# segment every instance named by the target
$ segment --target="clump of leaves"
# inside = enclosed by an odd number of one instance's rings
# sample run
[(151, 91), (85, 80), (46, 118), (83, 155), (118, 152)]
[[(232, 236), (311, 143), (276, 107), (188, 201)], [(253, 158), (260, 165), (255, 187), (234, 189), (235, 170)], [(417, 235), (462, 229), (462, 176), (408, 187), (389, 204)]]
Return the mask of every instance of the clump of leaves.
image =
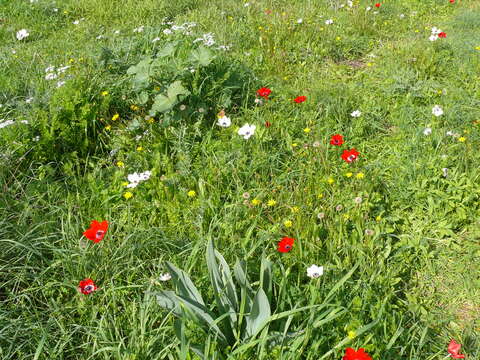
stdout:
[(162, 125), (168, 126), (180, 121), (186, 121), (209, 116), (214, 119), (212, 115), (223, 109), (233, 112), (246, 105), (249, 100), (248, 94), (253, 86), (254, 77), (251, 71), (240, 63), (226, 56), (218, 50), (213, 50), (203, 45), (195, 45), (183, 39), (169, 42), (153, 56), (148, 56), (128, 69), (127, 74), (131, 76), (133, 90), (137, 97), (137, 103), (145, 106), (149, 111), (149, 116), (158, 117)]

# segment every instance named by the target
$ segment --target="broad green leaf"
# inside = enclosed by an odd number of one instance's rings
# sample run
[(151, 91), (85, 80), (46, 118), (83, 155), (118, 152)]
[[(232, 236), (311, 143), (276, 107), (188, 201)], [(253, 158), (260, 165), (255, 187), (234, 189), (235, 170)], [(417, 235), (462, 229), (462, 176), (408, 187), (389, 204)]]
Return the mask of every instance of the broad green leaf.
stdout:
[[(221, 316), (228, 314), (229, 319), (229, 323), (226, 325), (230, 336), (234, 339), (234, 331), (236, 327), (238, 306), (235, 289), (228, 265), (225, 261), (222, 255), (215, 251), (213, 244), (213, 240), (210, 239), (207, 246), (207, 256), (206, 254), (207, 266), (211, 282), (214, 290), (215, 299)], [(219, 266), (217, 259), (224, 263)]]
[(191, 60), (199, 65), (203, 66), (207, 66), (212, 62), (215, 57), (215, 56), (212, 51), (207, 48), (204, 46), (199, 46), (199, 47), (191, 52)]
[(178, 43), (178, 41), (173, 41), (175, 42), (170, 42), (166, 44), (165, 45), (162, 49), (157, 52), (156, 56), (160, 58), (170, 56), (174, 54)]
[(152, 106), (150, 116), (153, 112), (153, 116), (160, 112), (165, 112), (172, 109), (176, 103), (176, 98), (172, 100), (166, 96), (161, 94), (159, 94), (154, 98), (154, 102)]
[(191, 93), (185, 88), (183, 86), (180, 81), (176, 81), (171, 84), (167, 90), (167, 95), (160, 94), (155, 97), (154, 102), (151, 109), (150, 114), (156, 115), (159, 112), (165, 112), (170, 110), (177, 104), (179, 96), (183, 95), (187, 96)]
[(135, 89), (139, 89), (147, 87), (149, 84), (149, 80), (152, 74), (152, 67), (151, 65), (152, 59), (148, 58), (141, 61), (137, 64), (131, 67), (127, 70), (127, 74), (134, 76), (132, 81)]
[(274, 264), (263, 256), (262, 257), (261, 261), (260, 276), (260, 286), (264, 291), (268, 299), (271, 300), (272, 294), (272, 266)]
[(193, 320), (202, 328), (206, 331), (213, 331), (221, 341), (226, 342), (226, 338), (218, 326), (210, 313), (206, 307), (192, 299), (177, 295), (172, 291), (161, 291), (156, 293), (157, 303), (162, 307), (172, 311), (177, 317), (187, 316)]
[(269, 302), (267, 297), (263, 289), (259, 288), (255, 296), (252, 307), (251, 312), (246, 318), (247, 325), (246, 326), (246, 333), (247, 337), (255, 337), (263, 328), (269, 321), (269, 319), (271, 316), (271, 311)]
[(137, 99), (137, 103), (142, 105), (148, 102), (149, 98), (149, 96), (147, 92), (146, 91), (142, 91), (142, 92), (138, 94)]
[(177, 288), (179, 292), (180, 296), (187, 297), (185, 298), (190, 298), (204, 306), (205, 304), (201, 295), (187, 274), (183, 270), (179, 269), (169, 262), (166, 262), (166, 265), (172, 277), (172, 280)]
[(171, 100), (175, 99), (176, 100), (179, 95), (189, 95), (190, 91), (185, 88), (180, 81), (176, 81), (170, 84), (169, 88), (167, 90), (167, 95)]

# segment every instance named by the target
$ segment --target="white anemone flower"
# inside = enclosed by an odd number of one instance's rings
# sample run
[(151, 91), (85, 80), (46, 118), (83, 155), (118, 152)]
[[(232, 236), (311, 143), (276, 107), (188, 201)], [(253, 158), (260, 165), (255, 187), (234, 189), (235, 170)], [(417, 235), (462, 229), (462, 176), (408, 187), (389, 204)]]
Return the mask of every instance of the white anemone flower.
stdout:
[(423, 130), (423, 134), (426, 136), (431, 135), (432, 131), (433, 130), (429, 127), (428, 127)]
[(230, 126), (231, 126), (231, 120), (230, 118), (226, 116), (221, 116), (223, 117), (219, 117), (217, 121), (217, 125), (222, 127), (226, 128)]
[(170, 273), (165, 273), (160, 275), (159, 280), (163, 282), (169, 281), (172, 277)]
[(255, 125), (251, 125), (247, 123), (248, 124), (243, 125), (238, 131), (239, 136), (243, 136), (243, 138), (247, 140), (248, 139), (254, 134), (256, 127)]
[(357, 118), (361, 116), (361, 112), (358, 110), (353, 111), (350, 115), (353, 117), (356, 117)]
[(435, 105), (432, 109), (432, 114), (437, 117), (438, 117), (444, 114), (443, 110), (439, 105)]
[(307, 268), (307, 276), (313, 279), (318, 278), (323, 275), (324, 270), (323, 266), (318, 266), (314, 264)]
[(22, 40), (26, 38), (30, 35), (28, 31), (29, 30), (23, 29), (19, 30), (16, 34), (16, 37), (18, 40)]
[(333, 24), (334, 20), (333, 22), (333, 19), (327, 19), (325, 22), (326, 25), (330, 25)]

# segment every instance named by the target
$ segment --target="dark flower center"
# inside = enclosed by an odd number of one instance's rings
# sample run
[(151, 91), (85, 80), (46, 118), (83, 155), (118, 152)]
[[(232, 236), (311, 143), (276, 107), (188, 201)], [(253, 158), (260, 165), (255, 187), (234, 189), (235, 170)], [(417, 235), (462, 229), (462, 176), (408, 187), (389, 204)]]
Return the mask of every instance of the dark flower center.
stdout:
[(290, 248), (291, 250), (291, 246), (289, 245), (285, 245), (285, 249), (289, 250)]
[(84, 287), (84, 291), (87, 292), (92, 292), (94, 290), (94, 286), (92, 285), (88, 285)]
[(106, 231), (100, 230), (99, 229), (96, 233), (96, 238), (98, 239), (102, 238), (105, 232)]

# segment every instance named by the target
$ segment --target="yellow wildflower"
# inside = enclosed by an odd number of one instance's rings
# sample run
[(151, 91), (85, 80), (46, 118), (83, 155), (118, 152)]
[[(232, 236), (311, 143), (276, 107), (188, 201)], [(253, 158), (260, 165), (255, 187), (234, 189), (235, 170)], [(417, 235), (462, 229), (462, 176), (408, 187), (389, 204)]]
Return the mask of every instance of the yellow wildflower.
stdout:
[(272, 207), (276, 205), (276, 201), (272, 199), (270, 200), (268, 200), (267, 205), (268, 206)]
[(330, 184), (334, 184), (335, 180), (331, 177), (327, 179), (327, 182)]
[(116, 165), (119, 167), (123, 168), (124, 166), (124, 162), (122, 161), (117, 161)]
[(138, 146), (136, 149), (138, 152), (139, 150), (139, 152), (144, 150), (142, 146)]
[(105, 96), (104, 97), (108, 95), (110, 93), (107, 91), (102, 91), (101, 94), (101, 96)]
[(476, 46), (475, 49), (480, 51), (480, 46)]
[(295, 206), (291, 208), (292, 213), (298, 213), (300, 209), (296, 206)]
[(261, 202), (259, 199), (255, 198), (253, 200), (252, 198), (251, 204), (254, 206), (256, 206), (260, 204)]
[(132, 104), (130, 107), (132, 111), (138, 111), (139, 109), (140, 108), (136, 105)]
[(284, 224), (284, 226), (288, 228), (291, 227), (292, 227), (293, 224), (292, 221), (288, 220), (285, 220), (283, 224)]
[(338, 41), (342, 40), (341, 39), (341, 37), (337, 36), (335, 40)]
[(196, 196), (196, 192), (193, 190), (189, 190), (191, 191), (188, 191), (187, 195), (192, 198)]
[(460, 142), (465, 142), (466, 141), (466, 137), (462, 137), (464, 136), (458, 138), (459, 143)]
[(294, 147), (294, 148), (298, 146), (298, 144), (296, 143), (292, 143), (292, 147)]
[(318, 199), (322, 199), (323, 198), (323, 194), (319, 193), (321, 194), (318, 194), (317, 197)]
[(308, 134), (309, 133), (311, 132), (311, 129), (307, 127), (307, 129), (306, 127), (303, 131)]
[(359, 179), (363, 179), (365, 177), (364, 173), (360, 172), (361, 173), (356, 174), (356, 178)]
[(106, 131), (110, 131), (111, 129), (111, 125), (107, 125), (105, 128)]
[(120, 116), (119, 115), (118, 113), (114, 114), (112, 117), (112, 121), (114, 121), (118, 120)]
[(356, 336), (356, 332), (354, 331), (348, 331), (348, 336), (350, 339), (354, 339)]
[(379, 222), (383, 219), (382, 218), (379, 214), (376, 218), (376, 221)]
[(120, 184), (123, 186), (128, 186), (129, 184), (129, 182), (127, 181), (125, 181)]
[(123, 196), (124, 198), (128, 200), (129, 199), (133, 197), (133, 194), (129, 191), (128, 191), (124, 193)]
[(349, 172), (344, 175), (348, 178), (349, 178), (353, 176), (353, 173), (351, 172)]
[(152, 117), (151, 117), (149, 118), (148, 118), (147, 122), (151, 124), (156, 120)]

